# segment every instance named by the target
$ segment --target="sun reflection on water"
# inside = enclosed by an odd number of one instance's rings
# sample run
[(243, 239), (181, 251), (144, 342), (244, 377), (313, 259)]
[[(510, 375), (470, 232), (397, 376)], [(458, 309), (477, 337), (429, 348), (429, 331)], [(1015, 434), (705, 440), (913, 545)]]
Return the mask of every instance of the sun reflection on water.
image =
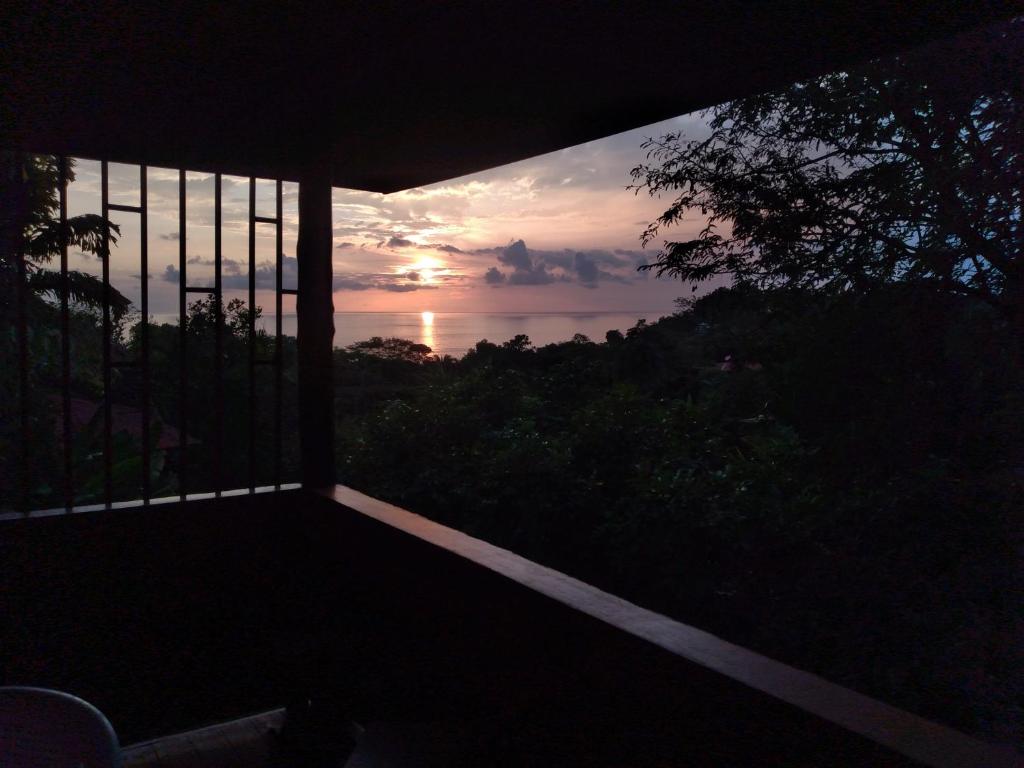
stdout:
[(431, 311), (423, 311), (421, 314), (421, 343), (433, 348), (435, 347), (435, 341), (433, 329), (434, 323), (434, 313)]

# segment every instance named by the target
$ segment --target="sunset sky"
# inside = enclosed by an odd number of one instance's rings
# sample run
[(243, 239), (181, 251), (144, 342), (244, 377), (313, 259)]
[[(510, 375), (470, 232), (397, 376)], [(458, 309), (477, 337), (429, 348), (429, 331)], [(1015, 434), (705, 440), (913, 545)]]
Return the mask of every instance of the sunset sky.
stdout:
[[(534, 312), (539, 311), (671, 311), (673, 299), (689, 292), (688, 286), (635, 271), (654, 251), (640, 249), (640, 232), (669, 202), (627, 191), (630, 169), (643, 159), (643, 138), (682, 128), (691, 136), (704, 133), (698, 116), (686, 116), (465, 177), (388, 195), (341, 189), (334, 190), (334, 301), (336, 311)], [(150, 309), (154, 316), (176, 312), (178, 280), (178, 172), (154, 168), (148, 172)], [(248, 179), (224, 176), (222, 189), (224, 280), (225, 296), (244, 296), (248, 282)], [(192, 286), (213, 285), (213, 176), (188, 173), (188, 283)], [(122, 226), (122, 237), (111, 263), (112, 283), (136, 302), (140, 283), (138, 215), (114, 212), (110, 218)], [(99, 211), (99, 163), (79, 160), (69, 195), (70, 214)], [(272, 307), (274, 233), (271, 225), (257, 225), (257, 301), (266, 308)], [(294, 285), (298, 185), (284, 184), (285, 230), (285, 286)], [(138, 167), (110, 164), (110, 202), (138, 204)], [(257, 215), (273, 216), (273, 183), (260, 181), (257, 190)], [(97, 259), (72, 253), (71, 266), (99, 274)], [(672, 236), (692, 235), (703, 223), (697, 215)]]

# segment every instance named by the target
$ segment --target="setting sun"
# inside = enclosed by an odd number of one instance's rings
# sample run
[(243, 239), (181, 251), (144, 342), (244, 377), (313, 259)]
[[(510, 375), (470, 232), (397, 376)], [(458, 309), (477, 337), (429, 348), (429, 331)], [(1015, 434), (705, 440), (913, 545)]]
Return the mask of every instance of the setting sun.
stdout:
[(439, 273), (447, 271), (447, 267), (438, 259), (430, 257), (422, 257), (407, 268), (407, 273), (415, 273), (419, 276), (419, 280), (424, 283), (430, 284)]
[(444, 268), (444, 264), (439, 259), (430, 257), (421, 257), (413, 264), (409, 268), (413, 270), (436, 270)]
[(421, 314), (422, 324), (426, 326), (433, 325), (434, 319), (434, 313), (431, 311), (422, 311)]

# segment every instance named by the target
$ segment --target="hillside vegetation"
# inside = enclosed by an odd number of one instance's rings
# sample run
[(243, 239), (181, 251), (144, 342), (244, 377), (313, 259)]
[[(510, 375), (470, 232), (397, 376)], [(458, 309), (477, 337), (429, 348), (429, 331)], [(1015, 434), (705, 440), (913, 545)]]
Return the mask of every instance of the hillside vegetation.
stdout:
[(522, 335), (499, 345), (482, 340), (460, 360), (437, 358), (408, 341), (375, 339), (337, 352), (338, 480), (573, 574), (643, 604), (904, 707), (978, 733), (1014, 739), (1022, 727), (1024, 595), (1021, 561), (1024, 464), (1024, 393), (1019, 353), (1004, 319), (981, 302), (920, 289), (892, 286), (863, 295), (821, 295), (801, 290), (720, 289), (656, 323), (642, 324), (597, 343), (583, 338), (535, 349)]

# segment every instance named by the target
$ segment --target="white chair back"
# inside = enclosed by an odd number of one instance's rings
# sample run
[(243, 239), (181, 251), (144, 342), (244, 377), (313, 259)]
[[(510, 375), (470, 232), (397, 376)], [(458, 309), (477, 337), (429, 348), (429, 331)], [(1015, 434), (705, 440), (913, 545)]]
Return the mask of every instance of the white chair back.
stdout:
[(46, 689), (26, 687), (0, 687), (0, 765), (4, 768), (121, 768), (121, 755), (116, 734), (105, 716), (91, 704), (69, 694)]

